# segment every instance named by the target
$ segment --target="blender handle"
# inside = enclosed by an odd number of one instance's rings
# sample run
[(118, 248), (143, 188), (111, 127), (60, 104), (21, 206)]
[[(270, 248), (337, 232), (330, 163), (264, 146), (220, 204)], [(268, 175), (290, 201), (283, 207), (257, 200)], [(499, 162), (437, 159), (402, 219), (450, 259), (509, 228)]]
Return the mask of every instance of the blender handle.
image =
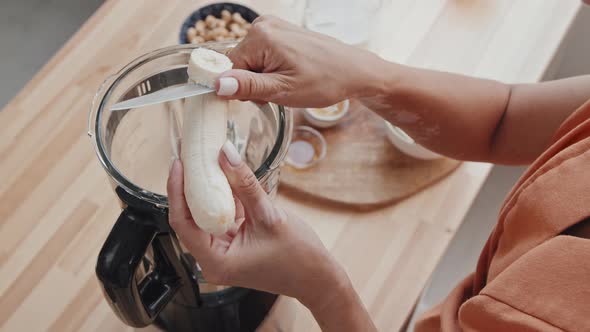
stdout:
[[(182, 284), (177, 268), (175, 250), (169, 233), (162, 233), (153, 217), (135, 209), (128, 207), (123, 210), (112, 229), (99, 254), (96, 267), (96, 273), (107, 301), (113, 310), (122, 321), (133, 327), (143, 327), (151, 324), (162, 310), (176, 294)], [(153, 252), (153, 271), (149, 272), (139, 283), (136, 279), (136, 272), (139, 266), (143, 263), (144, 257), (151, 244)]]

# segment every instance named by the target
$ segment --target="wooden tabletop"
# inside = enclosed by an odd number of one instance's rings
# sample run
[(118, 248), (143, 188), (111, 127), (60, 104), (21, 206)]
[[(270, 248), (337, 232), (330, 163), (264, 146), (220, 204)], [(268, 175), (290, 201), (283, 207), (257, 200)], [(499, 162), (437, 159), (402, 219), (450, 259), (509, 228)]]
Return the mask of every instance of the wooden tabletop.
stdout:
[[(119, 212), (119, 205), (86, 135), (86, 118), (92, 96), (103, 79), (134, 58), (153, 49), (176, 43), (181, 22), (201, 1), (168, 0), (112, 1), (105, 3), (6, 107), (0, 114), (0, 297), (0, 325), (4, 331), (120, 331), (130, 329), (118, 321), (102, 297), (94, 273), (97, 253)], [(370, 211), (356, 211), (325, 206), (284, 195), (279, 195), (278, 202), (307, 220), (346, 269), (380, 331), (396, 331), (403, 323), (489, 172), (490, 164), (464, 163), (456, 172), (438, 184), (396, 205)], [(370, 48), (389, 60), (417, 66), (441, 69), (511, 82), (531, 82), (540, 80), (581, 4), (579, 0), (393, 0), (384, 2), (376, 17)], [(318, 330), (310, 314), (293, 300), (284, 298), (266, 323), (266, 330), (274, 331), (278, 323), (285, 332)], [(292, 0), (245, 1), (258, 12), (276, 14), (299, 24), (302, 19), (304, 1)]]

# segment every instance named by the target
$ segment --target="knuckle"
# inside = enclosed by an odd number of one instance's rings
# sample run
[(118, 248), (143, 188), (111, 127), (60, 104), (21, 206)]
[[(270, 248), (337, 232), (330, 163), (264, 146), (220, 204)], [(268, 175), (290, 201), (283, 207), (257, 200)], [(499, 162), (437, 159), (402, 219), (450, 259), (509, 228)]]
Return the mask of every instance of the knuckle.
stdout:
[[(238, 89), (238, 94), (241, 96), (251, 96), (253, 92), (253, 86), (255, 83), (254, 77), (249, 76), (243, 81), (247, 84), (239, 84)], [(240, 101), (244, 101), (246, 100), (242, 100)]]
[(257, 193), (258, 189), (258, 181), (255, 175), (251, 172), (248, 172), (240, 177), (239, 186), (240, 191), (247, 195), (253, 195)]
[(234, 64), (236, 66), (233, 68), (241, 68), (241, 67), (245, 61), (245, 57), (247, 53), (242, 50), (245, 48), (247, 48), (247, 44), (249, 40), (247, 35), (237, 46), (232, 49), (228, 51), (227, 55)]
[(269, 94), (268, 98), (274, 100), (278, 100), (290, 98), (293, 94), (294, 89), (287, 83), (281, 79), (277, 80), (274, 80), (272, 85), (269, 89)]
[(251, 30), (253, 33), (253, 35), (257, 36), (262, 39), (265, 40), (269, 40), (272, 33), (272, 22), (267, 19), (267, 20), (260, 21), (252, 25)]
[(251, 76), (249, 80), (249, 84), (247, 86), (247, 92), (249, 96), (254, 96), (259, 94), (262, 93), (262, 86), (258, 80), (254, 77)]

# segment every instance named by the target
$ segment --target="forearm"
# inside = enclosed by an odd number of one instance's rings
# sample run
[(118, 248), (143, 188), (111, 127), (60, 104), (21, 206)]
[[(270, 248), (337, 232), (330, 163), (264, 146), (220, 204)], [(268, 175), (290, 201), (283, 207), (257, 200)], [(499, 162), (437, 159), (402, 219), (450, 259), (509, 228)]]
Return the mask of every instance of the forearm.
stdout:
[(367, 331), (365, 332), (377, 331), (367, 311), (345, 272), (334, 260), (324, 266), (331, 266), (327, 272), (323, 273), (324, 277), (313, 282), (310, 282), (303, 295), (298, 298), (312, 313), (322, 330), (326, 332), (336, 331), (341, 332), (346, 332)]
[(358, 98), (362, 103), (393, 124), (403, 129), (419, 143), (442, 154), (459, 159), (512, 164), (530, 163), (546, 148), (559, 125), (575, 110), (590, 98), (590, 76), (583, 76), (541, 83), (508, 85), (495, 81), (470, 77), (462, 75), (408, 67), (382, 61), (375, 61), (372, 70), (373, 75), (368, 84), (355, 90), (351, 95)]
[(358, 295), (349, 282), (340, 286), (338, 293), (332, 299), (321, 306), (308, 306), (314, 317), (318, 323), (322, 331), (327, 332), (335, 331), (340, 332), (346, 332), (367, 331), (365, 332), (377, 331), (367, 311)]
[(393, 124), (400, 127), (420, 144), (445, 155), (464, 160), (490, 160), (495, 133), (507, 106), (510, 94), (510, 86), (498, 82), (443, 72), (419, 69), (387, 63), (387, 67), (375, 72), (376, 77), (371, 88), (360, 90), (358, 98), (363, 104)]

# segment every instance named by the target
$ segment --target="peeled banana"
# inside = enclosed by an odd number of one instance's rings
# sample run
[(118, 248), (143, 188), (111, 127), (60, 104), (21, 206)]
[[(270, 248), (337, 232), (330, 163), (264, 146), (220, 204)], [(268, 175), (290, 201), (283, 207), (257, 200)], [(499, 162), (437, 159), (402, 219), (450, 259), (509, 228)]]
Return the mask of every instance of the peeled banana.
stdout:
[[(193, 218), (198, 226), (206, 232), (217, 235), (226, 233), (234, 223), (235, 215), (235, 204), (230, 186), (218, 162), (220, 150), (226, 139), (228, 109), (229, 105), (228, 101), (220, 99), (213, 93), (188, 98), (185, 102), (185, 109), (183, 127), (183, 138), (181, 150), (181, 157), (184, 167), (184, 190), (186, 199)], [(191, 81), (214, 88), (214, 83), (219, 74), (232, 68), (233, 64), (226, 56), (215, 51), (203, 48), (197, 48), (191, 54), (187, 72)]]
[(212, 50), (204, 48), (197, 48), (192, 51), (187, 70), (189, 77), (189, 79), (199, 84), (214, 88), (215, 81), (220, 74), (232, 68), (233, 64), (229, 58), (225, 55)]

